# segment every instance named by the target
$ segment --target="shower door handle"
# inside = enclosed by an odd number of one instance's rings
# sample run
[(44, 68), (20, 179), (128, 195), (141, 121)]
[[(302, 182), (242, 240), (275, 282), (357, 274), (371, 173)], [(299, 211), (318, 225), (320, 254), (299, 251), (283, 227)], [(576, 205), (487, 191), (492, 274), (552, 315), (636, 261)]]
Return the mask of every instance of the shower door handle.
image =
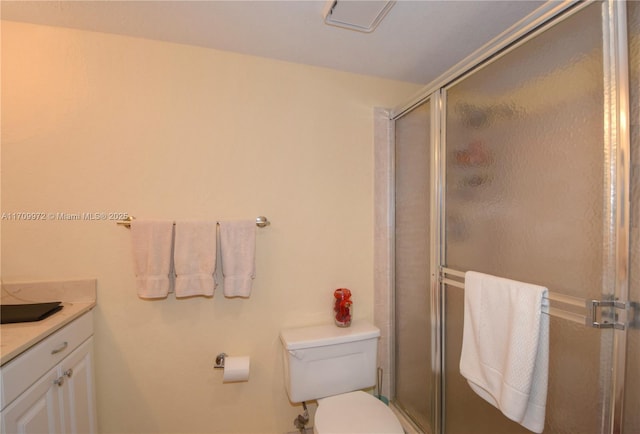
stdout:
[[(625, 330), (625, 322), (618, 322), (618, 314), (615, 309), (627, 310), (629, 303), (612, 300), (589, 300), (587, 303), (587, 307), (589, 311), (588, 321), (588, 325), (595, 328), (604, 329), (614, 328), (620, 330)], [(610, 314), (608, 316), (613, 320), (610, 322), (606, 321), (598, 321), (598, 307), (608, 307), (613, 308)]]

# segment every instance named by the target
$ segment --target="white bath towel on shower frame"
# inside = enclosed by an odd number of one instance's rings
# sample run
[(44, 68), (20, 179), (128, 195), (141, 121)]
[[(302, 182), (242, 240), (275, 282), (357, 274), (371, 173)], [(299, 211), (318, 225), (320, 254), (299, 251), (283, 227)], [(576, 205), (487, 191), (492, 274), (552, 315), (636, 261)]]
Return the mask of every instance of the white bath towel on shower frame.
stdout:
[(532, 431), (539, 433), (544, 430), (548, 376), (549, 317), (541, 311), (547, 304), (548, 288), (470, 271), (465, 274), (465, 297), (463, 338), (460, 371), (477, 394), (497, 408), (506, 416)]

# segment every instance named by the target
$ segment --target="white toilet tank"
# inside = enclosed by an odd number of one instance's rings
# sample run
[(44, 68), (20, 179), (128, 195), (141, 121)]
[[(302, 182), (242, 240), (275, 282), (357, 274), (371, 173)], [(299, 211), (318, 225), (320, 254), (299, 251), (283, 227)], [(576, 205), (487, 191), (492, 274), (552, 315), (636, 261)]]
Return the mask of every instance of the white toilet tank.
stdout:
[(377, 344), (380, 333), (380, 329), (365, 321), (353, 322), (350, 327), (340, 328), (332, 324), (283, 330), (280, 334), (284, 353), (285, 385), (291, 402), (299, 402), (317, 399), (374, 386), (376, 382), (376, 370)]

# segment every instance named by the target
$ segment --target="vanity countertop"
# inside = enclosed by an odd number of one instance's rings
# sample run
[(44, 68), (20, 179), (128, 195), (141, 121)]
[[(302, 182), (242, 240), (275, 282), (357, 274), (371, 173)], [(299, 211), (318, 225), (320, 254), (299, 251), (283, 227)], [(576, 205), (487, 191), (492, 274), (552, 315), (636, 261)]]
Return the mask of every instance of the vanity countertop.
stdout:
[(76, 280), (72, 281), (50, 282), (3, 283), (0, 299), (0, 303), (5, 304), (39, 303), (54, 301), (61, 301), (64, 309), (40, 321), (0, 325), (0, 365), (3, 365), (48, 336), (95, 307), (96, 303), (96, 280)]

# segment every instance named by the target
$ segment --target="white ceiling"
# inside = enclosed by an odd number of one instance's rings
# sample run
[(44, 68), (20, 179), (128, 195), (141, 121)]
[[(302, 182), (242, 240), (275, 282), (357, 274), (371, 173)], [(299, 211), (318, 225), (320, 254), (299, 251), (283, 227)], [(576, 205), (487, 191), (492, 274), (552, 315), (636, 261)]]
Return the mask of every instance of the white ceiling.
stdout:
[(269, 1), (132, 1), (12, 1), (2, 0), (1, 19), (104, 32), (213, 48), (423, 84), (429, 83), (452, 66), (540, 6), (544, 2), (519, 0), (499, 1), (469, 1), (399, 0), (374, 32), (365, 33), (324, 25), (322, 14), (325, 0)]

